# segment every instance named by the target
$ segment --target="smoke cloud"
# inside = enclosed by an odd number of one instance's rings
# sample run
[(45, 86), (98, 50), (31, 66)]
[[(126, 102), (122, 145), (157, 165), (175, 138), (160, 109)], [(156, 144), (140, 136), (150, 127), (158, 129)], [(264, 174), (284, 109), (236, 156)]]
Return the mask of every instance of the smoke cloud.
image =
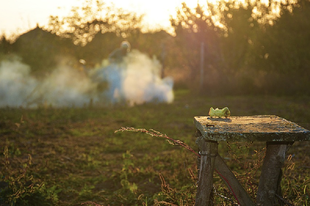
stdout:
[(34, 77), (30, 74), (31, 68), (17, 60), (5, 60), (0, 62), (0, 107), (19, 107), (19, 106), (31, 108), (41, 106), (66, 107), (82, 107), (90, 104), (95, 105), (102, 106), (118, 104), (125, 104), (131, 106), (151, 102), (158, 102), (171, 103), (174, 97), (173, 92), (173, 79), (169, 77), (164, 78), (160, 78), (160, 72), (161, 66), (156, 58), (150, 58), (146, 55), (139, 52), (140, 51), (132, 50), (125, 59), (125, 63), (121, 64), (113, 64), (107, 65), (106, 59), (101, 66), (97, 68), (84, 69), (84, 72), (69, 66), (59, 66), (47, 76), (40, 80)]

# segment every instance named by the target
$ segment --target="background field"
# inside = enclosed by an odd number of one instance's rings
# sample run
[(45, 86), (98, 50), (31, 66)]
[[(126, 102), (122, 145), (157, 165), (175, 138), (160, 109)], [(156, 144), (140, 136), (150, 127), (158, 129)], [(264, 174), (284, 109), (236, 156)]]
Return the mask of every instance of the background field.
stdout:
[[(152, 129), (184, 142), (196, 150), (193, 116), (207, 115), (210, 107), (229, 107), (233, 115), (277, 115), (310, 129), (310, 22), (310, 0), (280, 1), (256, 1), (220, 0), (215, 4), (204, 7), (198, 4), (192, 9), (182, 2), (170, 19), (172, 34), (161, 27), (153, 30), (142, 25), (143, 16), (121, 8), (111, 7), (102, 0), (85, 0), (64, 16), (50, 16), (49, 25), (38, 25), (25, 33), (8, 37), (3, 34), (0, 38), (0, 205), (64, 205), (194, 205), (197, 179), (196, 155), (181, 147), (171, 145), (163, 138), (135, 132), (114, 132), (124, 127)], [(284, 167), (282, 184), (283, 202), (287, 205), (310, 205), (310, 142), (297, 142), (289, 149)], [(253, 199), (255, 199), (265, 147), (265, 143), (230, 143), (222, 142), (219, 146), (219, 152)], [(138, 62), (140, 66), (127, 64), (125, 77), (122, 71), (117, 79), (130, 84), (120, 84), (116, 90), (112, 84), (119, 82), (103, 71), (110, 71), (108, 57), (125, 39), (131, 43), (131, 55), (140, 53), (126, 63)], [(161, 95), (166, 90), (170, 94), (172, 87), (175, 91), (175, 99), (172, 104), (160, 103), (150, 103), (131, 106), (119, 105), (107, 106), (114, 103), (113, 98), (122, 94), (122, 87), (126, 89), (125, 101), (135, 104), (147, 101), (128, 98), (130, 94), (148, 96), (157, 89)], [(235, 205), (236, 201), (215, 173), (214, 205)], [(159, 96), (155, 95), (146, 102), (159, 101)], [(114, 97), (108, 99), (105, 94), (109, 90)], [(137, 84), (145, 81), (144, 86)]]
[[(196, 165), (196, 156), (183, 148), (171, 145), (162, 138), (149, 136), (143, 133), (125, 132), (114, 132), (122, 127), (153, 129), (165, 134), (174, 139), (182, 140), (196, 150), (193, 117), (199, 115), (208, 115), (208, 111), (211, 106), (220, 108), (226, 106), (230, 108), (232, 115), (256, 115), (271, 114), (280, 116), (296, 123), (310, 130), (310, 98), (306, 96), (293, 97), (289, 96), (237, 96), (211, 97), (192, 95), (186, 90), (178, 90), (175, 94), (175, 101), (171, 104), (145, 104), (132, 107), (118, 106), (99, 108), (86, 107), (57, 109), (53, 108), (26, 109), (20, 108), (1, 108), (0, 113), (0, 137), (1, 160), (0, 205), (193, 205), (195, 197), (197, 176)], [(288, 158), (283, 169), (282, 190), (287, 203), (298, 205), (305, 205), (310, 204), (310, 144), (306, 142), (296, 142), (288, 152)], [(250, 194), (254, 200), (265, 146), (263, 143), (230, 143), (222, 142), (219, 147), (220, 153)], [(215, 174), (215, 188), (217, 193), (214, 197), (217, 205), (234, 205), (231, 201), (221, 197), (217, 194), (223, 195), (236, 203), (232, 196), (220, 181), (219, 177)]]

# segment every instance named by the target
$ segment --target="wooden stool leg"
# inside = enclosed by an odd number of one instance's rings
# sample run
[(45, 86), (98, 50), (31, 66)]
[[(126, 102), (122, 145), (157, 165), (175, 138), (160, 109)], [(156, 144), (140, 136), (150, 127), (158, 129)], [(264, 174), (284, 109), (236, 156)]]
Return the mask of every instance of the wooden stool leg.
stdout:
[(218, 143), (213, 141), (207, 141), (202, 138), (198, 139), (197, 144), (198, 144), (200, 151), (201, 158), (200, 162), (200, 166), (198, 180), (198, 185), (196, 199), (195, 206), (212, 206), (213, 204), (212, 196), (213, 184), (213, 180), (214, 164), (218, 149)]
[(259, 184), (257, 195), (257, 205), (272, 206), (276, 204), (276, 194), (280, 186), (281, 178), (281, 169), (285, 160), (285, 155), (287, 148), (288, 144), (279, 142), (280, 143), (271, 143), (267, 142), (266, 147), (266, 154), (263, 163)]
[(238, 202), (241, 206), (253, 206), (255, 205), (250, 197), (246, 192), (235, 176), (229, 168), (219, 154), (218, 154), (215, 160), (215, 168), (223, 181), (230, 190), (234, 195)]

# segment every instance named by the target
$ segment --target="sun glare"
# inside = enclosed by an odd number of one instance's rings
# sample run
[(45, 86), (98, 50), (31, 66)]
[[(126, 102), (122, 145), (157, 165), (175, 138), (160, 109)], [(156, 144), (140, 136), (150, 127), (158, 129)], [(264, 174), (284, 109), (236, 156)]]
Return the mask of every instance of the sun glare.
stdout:
[[(85, 0), (68, 0), (64, 1), (62, 0), (46, 1), (36, 0), (16, 0), (14, 1), (4, 1), (1, 3), (0, 14), (0, 32), (5, 34), (16, 33), (21, 33), (33, 28), (37, 25), (42, 26), (46, 26), (51, 15), (62, 17), (68, 15), (72, 7), (82, 6)], [(198, 3), (202, 6), (206, 6), (207, 2), (214, 3), (219, 0), (159, 0), (155, 1), (135, 0), (104, 0), (102, 1), (108, 4), (113, 3), (116, 8), (120, 8), (140, 14), (144, 14), (144, 26), (151, 28), (161, 28), (168, 29), (170, 26), (169, 18), (176, 15), (176, 9), (182, 7), (182, 2), (186, 3), (188, 7), (195, 8)]]
[[(198, 3), (202, 6), (207, 7), (207, 0), (202, 1), (196, 0), (198, 1), (188, 0), (161, 0), (155, 1), (133, 0), (113, 0), (112, 2), (116, 7), (120, 7), (127, 10), (135, 12), (138, 14), (144, 14), (144, 24), (147, 29), (153, 29), (162, 28), (168, 30), (172, 29), (169, 20), (170, 16), (175, 17), (176, 15), (176, 9), (181, 8), (183, 1), (189, 8), (195, 8)], [(208, 3), (214, 3), (219, 0), (209, 0)]]

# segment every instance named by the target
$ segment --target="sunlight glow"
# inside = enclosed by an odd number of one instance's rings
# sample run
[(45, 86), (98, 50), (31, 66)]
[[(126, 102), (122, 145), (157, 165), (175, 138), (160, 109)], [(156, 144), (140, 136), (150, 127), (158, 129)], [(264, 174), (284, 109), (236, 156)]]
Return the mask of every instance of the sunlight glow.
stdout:
[[(13, 34), (19, 34), (31, 29), (38, 25), (42, 27), (47, 25), (50, 15), (57, 16), (57, 15), (62, 17), (68, 15), (72, 7), (81, 6), (85, 0), (55, 0), (51, 1), (33, 0), (13, 0), (15, 1), (0, 0), (0, 35), (5, 34), (9, 36)], [(169, 21), (170, 15), (175, 16), (176, 12), (176, 8), (180, 8), (183, 1), (191, 8), (197, 7), (197, 3), (206, 7), (207, 1), (197, 0), (198, 1), (188, 0), (159, 0), (155, 1), (135, 0), (110, 0), (108, 1), (102, 0), (106, 3), (113, 3), (118, 8), (122, 8), (126, 10), (135, 12), (138, 14), (145, 14), (144, 19), (144, 25), (148, 28), (162, 28), (167, 29), (171, 26)], [(218, 0), (211, 0), (214, 2)]]

